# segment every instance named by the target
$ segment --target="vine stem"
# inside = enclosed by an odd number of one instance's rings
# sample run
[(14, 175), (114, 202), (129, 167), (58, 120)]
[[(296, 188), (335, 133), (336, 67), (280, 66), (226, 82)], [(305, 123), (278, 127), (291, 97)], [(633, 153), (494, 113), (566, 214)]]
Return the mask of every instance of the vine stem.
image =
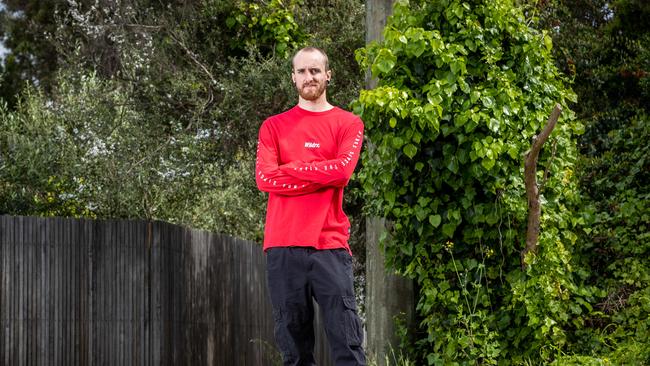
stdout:
[[(450, 253), (452, 258), (452, 262), (460, 285), (462, 285), (463, 289), (464, 290), (466, 290), (466, 287), (467, 283), (461, 279), (460, 274), (456, 265), (455, 260), (453, 254), (450, 249)], [(470, 303), (466, 293), (463, 291), (461, 291), (466, 303), (468, 311), (470, 314), (472, 312), (472, 308), (470, 305)]]

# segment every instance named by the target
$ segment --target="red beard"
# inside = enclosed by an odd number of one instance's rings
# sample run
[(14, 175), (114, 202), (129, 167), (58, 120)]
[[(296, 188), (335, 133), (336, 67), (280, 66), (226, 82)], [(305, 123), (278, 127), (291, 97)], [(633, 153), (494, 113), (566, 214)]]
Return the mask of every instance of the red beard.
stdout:
[(312, 82), (313, 83), (307, 83), (300, 87), (296, 86), (298, 92), (301, 97), (306, 100), (311, 101), (317, 100), (324, 92), (327, 86), (325, 82), (320, 83), (316, 83)]

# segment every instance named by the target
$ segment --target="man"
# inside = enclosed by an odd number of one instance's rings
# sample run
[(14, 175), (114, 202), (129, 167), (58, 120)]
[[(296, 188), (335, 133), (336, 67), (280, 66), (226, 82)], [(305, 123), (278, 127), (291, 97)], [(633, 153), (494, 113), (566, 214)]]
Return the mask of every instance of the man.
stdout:
[(309, 47), (298, 51), (292, 61), (292, 78), (299, 95), (298, 104), (288, 111), (268, 118), (260, 128), (256, 164), (256, 181), (259, 189), (269, 193), (264, 242), (267, 264), (267, 282), (273, 308), (276, 342), (283, 356), (284, 365), (314, 365), (313, 297), (322, 309), (326, 334), (336, 366), (366, 365), (362, 343), (363, 339), (362, 326), (356, 311), (353, 283), (351, 252), (348, 243), (350, 224), (342, 209), (343, 187), (347, 185), (359, 157), (363, 136), (363, 123), (357, 116), (333, 106), (327, 101), (326, 90), (331, 77), (327, 55), (320, 49)]

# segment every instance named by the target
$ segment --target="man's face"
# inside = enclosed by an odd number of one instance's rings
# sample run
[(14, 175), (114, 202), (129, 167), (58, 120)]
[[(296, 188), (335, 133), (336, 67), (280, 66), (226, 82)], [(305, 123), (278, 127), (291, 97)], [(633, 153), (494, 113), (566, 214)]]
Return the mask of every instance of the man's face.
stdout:
[(327, 83), (331, 76), (331, 71), (326, 70), (324, 59), (321, 53), (316, 51), (304, 51), (297, 54), (293, 61), (293, 67), (292, 78), (299, 94), (304, 99), (310, 101), (314, 101), (321, 97), (327, 88)]

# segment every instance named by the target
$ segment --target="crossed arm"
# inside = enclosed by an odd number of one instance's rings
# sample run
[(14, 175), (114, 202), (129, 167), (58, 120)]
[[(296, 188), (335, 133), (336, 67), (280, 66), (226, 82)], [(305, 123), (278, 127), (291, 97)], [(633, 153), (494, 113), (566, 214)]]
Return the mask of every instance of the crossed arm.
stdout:
[(266, 192), (292, 196), (310, 193), (325, 187), (343, 187), (347, 184), (353, 172), (359, 157), (363, 136), (363, 125), (360, 121), (351, 125), (345, 132), (339, 145), (335, 159), (309, 162), (293, 161), (283, 165), (278, 165), (278, 153), (272, 137), (264, 125), (260, 130), (257, 153), (256, 170), (256, 182), (259, 189)]

